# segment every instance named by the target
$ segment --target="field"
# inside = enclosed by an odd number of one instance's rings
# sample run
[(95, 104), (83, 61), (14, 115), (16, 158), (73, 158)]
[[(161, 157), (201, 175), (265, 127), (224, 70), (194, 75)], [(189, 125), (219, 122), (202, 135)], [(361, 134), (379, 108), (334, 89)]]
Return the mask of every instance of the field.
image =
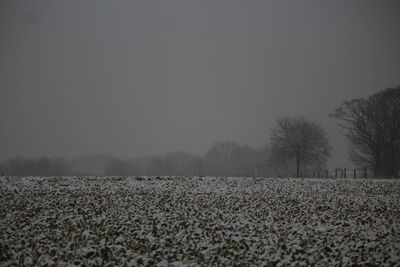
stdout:
[(34, 178), (1, 177), (0, 185), (0, 265), (84, 265), (88, 266), (141, 265), (177, 266), (218, 265), (288, 265), (294, 262), (296, 266), (325, 265), (395, 265), (400, 263), (400, 180), (332, 179), (296, 179), (181, 177), (72, 177)]

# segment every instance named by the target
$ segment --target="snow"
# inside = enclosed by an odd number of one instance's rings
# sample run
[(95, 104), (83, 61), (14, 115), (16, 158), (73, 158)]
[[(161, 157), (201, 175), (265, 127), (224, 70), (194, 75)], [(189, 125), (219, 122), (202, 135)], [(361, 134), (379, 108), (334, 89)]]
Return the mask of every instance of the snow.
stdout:
[(249, 265), (345, 265), (396, 265), (400, 260), (400, 180), (336, 179), (308, 179), (188, 177), (79, 177), (0, 177), (0, 265), (125, 265), (187, 266), (244, 264)]

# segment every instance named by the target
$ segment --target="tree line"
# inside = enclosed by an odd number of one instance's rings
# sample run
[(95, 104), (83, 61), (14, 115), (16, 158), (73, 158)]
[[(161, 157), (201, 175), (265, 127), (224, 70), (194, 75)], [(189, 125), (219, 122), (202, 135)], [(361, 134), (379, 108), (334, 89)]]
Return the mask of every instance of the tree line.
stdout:
[(224, 141), (213, 144), (207, 152), (202, 156), (180, 151), (169, 153), (163, 156), (141, 157), (127, 160), (105, 154), (101, 154), (83, 155), (71, 160), (60, 158), (51, 158), (45, 157), (37, 159), (30, 159), (18, 157), (4, 161), (0, 163), (0, 171), (2, 175), (19, 176), (29, 176), (92, 175), (135, 176), (155, 176), (159, 175), (182, 176), (196, 176), (201, 175), (224, 176), (266, 176), (268, 169), (266, 164), (269, 151), (265, 148), (255, 149), (245, 145), (240, 145), (234, 142), (230, 142)]
[[(105, 154), (83, 155), (71, 160), (59, 158), (49, 158), (29, 159), (18, 157), (0, 162), (0, 174), (22, 176), (28, 175), (35, 176), (62, 175), (147, 175), (151, 176), (162, 175), (190, 176), (199, 175), (222, 176), (284, 176), (305, 177), (315, 175), (316, 170), (322, 170), (326, 168), (326, 164), (332, 150), (325, 130), (318, 122), (309, 120), (303, 117), (283, 117), (276, 120), (270, 132), (269, 143), (260, 149), (225, 141), (214, 143), (205, 154), (200, 156), (180, 151), (167, 154), (163, 156), (143, 157), (126, 160)], [(398, 177), (400, 170), (400, 87), (383, 89), (377, 93), (365, 98), (359, 98), (346, 101), (339, 105), (329, 116), (337, 121), (339, 126), (345, 130), (345, 135), (349, 141), (349, 149), (350, 159), (360, 168), (372, 170), (375, 177)]]
[(149, 175), (153, 176), (160, 175), (191, 176), (203, 175), (220, 176), (265, 176), (267, 172), (267, 167), (266, 165), (268, 153), (266, 149), (255, 149), (245, 145), (239, 145), (233, 142), (228, 142), (218, 142), (212, 145), (210, 149), (202, 156), (200, 156), (180, 151), (166, 154), (165, 156), (145, 157), (136, 158), (131, 160), (113, 159), (108, 163), (105, 169), (105, 175)]

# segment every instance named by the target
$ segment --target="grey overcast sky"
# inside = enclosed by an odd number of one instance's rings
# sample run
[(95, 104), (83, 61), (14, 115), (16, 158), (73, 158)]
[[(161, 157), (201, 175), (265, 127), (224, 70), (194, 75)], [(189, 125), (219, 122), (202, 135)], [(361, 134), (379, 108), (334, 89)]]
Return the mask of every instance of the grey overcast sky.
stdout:
[(343, 100), (367, 96), (387, 87), (400, 85), (400, 1), (344, 1), (258, 1), (254, 0), (230, 1), (99, 1), (13, 1), (2, 0), (0, 4), (0, 160), (19, 155), (30, 157), (45, 156), (73, 157), (82, 153), (104, 152), (127, 158), (145, 155), (154, 155), (179, 150), (202, 154), (216, 141), (228, 140), (258, 148), (268, 141), (269, 130), (275, 119), (284, 116), (301, 115), (320, 122), (328, 131), (334, 150), (329, 167), (348, 166), (347, 144), (335, 122), (327, 116)]

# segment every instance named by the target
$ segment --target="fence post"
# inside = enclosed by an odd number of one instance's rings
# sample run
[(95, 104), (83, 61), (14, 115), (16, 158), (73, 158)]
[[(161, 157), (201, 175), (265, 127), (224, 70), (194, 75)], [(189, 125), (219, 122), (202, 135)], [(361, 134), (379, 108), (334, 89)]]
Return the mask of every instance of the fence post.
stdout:
[(326, 178), (328, 178), (328, 169), (326, 169)]
[(317, 178), (320, 178), (320, 170), (318, 168), (317, 173)]
[(345, 179), (347, 175), (347, 171), (345, 167), (344, 169), (344, 177)]
[(368, 169), (364, 168), (364, 178), (367, 178), (367, 170)]
[(337, 167), (335, 170), (335, 178), (337, 178)]
[(357, 178), (356, 172), (356, 168), (354, 168), (354, 178)]

